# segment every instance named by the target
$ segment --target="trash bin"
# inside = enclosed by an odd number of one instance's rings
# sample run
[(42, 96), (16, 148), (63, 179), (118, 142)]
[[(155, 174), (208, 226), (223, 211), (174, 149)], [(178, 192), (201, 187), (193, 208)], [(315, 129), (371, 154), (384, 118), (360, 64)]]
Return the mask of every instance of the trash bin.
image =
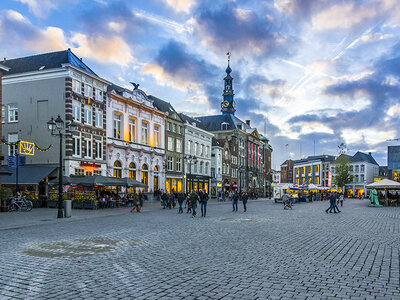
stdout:
[(71, 217), (71, 209), (72, 201), (70, 200), (64, 200), (64, 217), (67, 218)]

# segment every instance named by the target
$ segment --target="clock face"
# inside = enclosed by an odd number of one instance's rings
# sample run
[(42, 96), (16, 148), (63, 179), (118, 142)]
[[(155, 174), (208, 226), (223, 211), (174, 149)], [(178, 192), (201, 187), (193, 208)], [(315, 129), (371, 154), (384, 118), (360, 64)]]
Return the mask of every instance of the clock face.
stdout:
[(223, 100), (222, 107), (224, 107), (225, 108), (229, 106), (229, 103), (226, 99), (224, 102)]

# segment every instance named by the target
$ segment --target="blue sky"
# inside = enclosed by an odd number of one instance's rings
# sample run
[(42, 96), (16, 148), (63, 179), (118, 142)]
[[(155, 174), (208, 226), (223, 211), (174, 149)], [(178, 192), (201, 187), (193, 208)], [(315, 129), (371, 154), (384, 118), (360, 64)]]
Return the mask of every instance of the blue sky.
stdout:
[(223, 83), (227, 61), (226, 52), (231, 52), (231, 64), (237, 110), (236, 115), (242, 119), (251, 119), (252, 125), (269, 138), (274, 149), (272, 167), (278, 167), (287, 158), (297, 159), (304, 156), (323, 153), (337, 155), (337, 146), (343, 142), (347, 144), (351, 155), (357, 151), (372, 152), (380, 165), (386, 165), (387, 146), (397, 144), (385, 140), (399, 137), (400, 119), (400, 7), (396, 0), (279, 0), (259, 1), (157, 0), (135, 1), (77, 0), (5, 0), (0, 2), (0, 38), (3, 57), (12, 58), (70, 48), (99, 75), (119, 85), (128, 87), (130, 81), (137, 82), (145, 92), (171, 102), (177, 110), (194, 115), (219, 114), (222, 97)]

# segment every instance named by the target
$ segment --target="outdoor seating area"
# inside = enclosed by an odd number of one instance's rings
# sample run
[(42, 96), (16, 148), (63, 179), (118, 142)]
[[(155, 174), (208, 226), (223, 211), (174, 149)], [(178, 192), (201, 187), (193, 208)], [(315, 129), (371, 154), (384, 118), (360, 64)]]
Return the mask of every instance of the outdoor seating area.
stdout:
[(396, 207), (400, 206), (400, 183), (392, 180), (386, 179), (384, 179), (379, 181), (369, 184), (366, 186), (369, 191), (375, 189), (377, 192), (378, 200), (380, 205), (385, 206), (389, 206)]

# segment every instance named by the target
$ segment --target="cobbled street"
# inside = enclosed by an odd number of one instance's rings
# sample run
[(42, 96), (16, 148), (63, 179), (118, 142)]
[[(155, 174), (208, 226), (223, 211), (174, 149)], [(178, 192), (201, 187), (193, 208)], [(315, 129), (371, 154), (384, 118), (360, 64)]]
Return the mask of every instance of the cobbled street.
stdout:
[[(16, 228), (4, 225), (0, 229), (0, 299), (7, 299), (256, 299), (331, 299), (335, 298), (352, 299), (400, 299), (399, 274), (400, 226), (400, 207), (368, 208), (368, 201), (346, 200), (341, 214), (326, 214), (324, 210), (329, 206), (328, 201), (296, 204), (293, 210), (283, 210), (282, 204), (276, 204), (269, 200), (258, 201), (248, 201), (248, 212), (244, 213), (240, 202), (239, 212), (233, 212), (230, 203), (209, 204), (206, 218), (201, 218), (199, 209), (196, 219), (187, 214), (177, 215), (177, 209), (163, 210), (157, 205), (145, 207), (142, 213), (130, 213), (127, 208), (119, 214), (100, 215), (93, 217), (37, 223)], [(29, 213), (15, 215), (16, 218), (29, 218)]]

